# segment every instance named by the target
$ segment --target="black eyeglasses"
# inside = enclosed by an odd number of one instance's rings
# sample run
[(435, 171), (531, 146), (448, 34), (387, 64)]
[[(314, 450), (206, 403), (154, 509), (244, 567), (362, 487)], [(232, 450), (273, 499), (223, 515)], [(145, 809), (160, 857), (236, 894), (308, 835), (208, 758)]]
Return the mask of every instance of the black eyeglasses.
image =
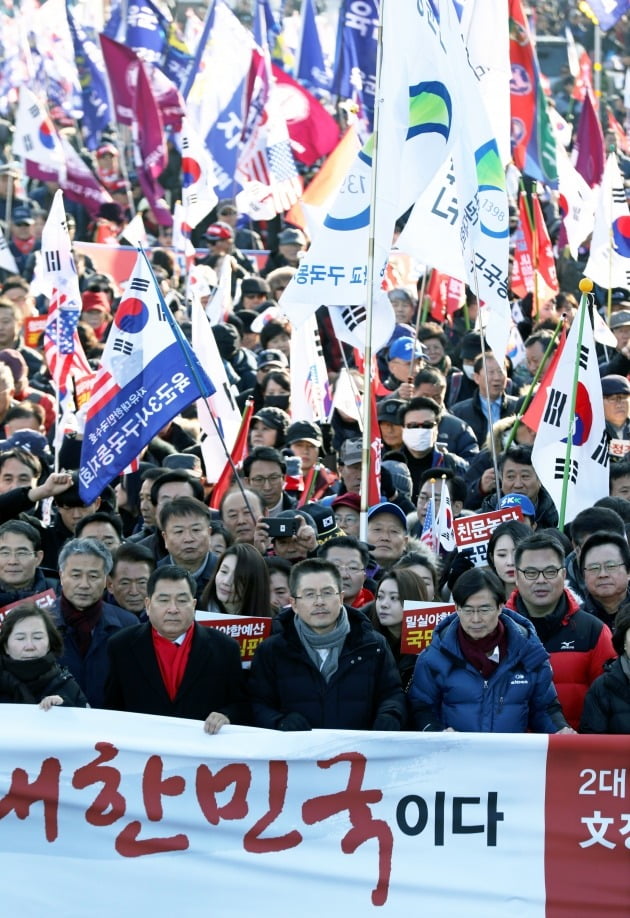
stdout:
[(436, 426), (436, 422), (427, 421), (418, 423), (414, 422), (406, 423), (405, 426), (408, 429), (431, 429)]

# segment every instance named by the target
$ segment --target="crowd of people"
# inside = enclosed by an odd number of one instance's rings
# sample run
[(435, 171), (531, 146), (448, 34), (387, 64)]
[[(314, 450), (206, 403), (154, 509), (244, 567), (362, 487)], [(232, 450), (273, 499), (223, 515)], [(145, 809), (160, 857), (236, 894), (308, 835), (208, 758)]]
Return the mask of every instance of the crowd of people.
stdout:
[[(553, 357), (559, 323), (570, 325), (577, 308), (578, 263), (557, 251), (563, 291), (541, 303), (530, 296), (514, 304), (525, 357), (518, 365), (491, 350), (475, 326), (478, 302), (470, 289), (456, 312), (447, 314), (425, 296), (423, 279), (389, 289), (396, 329), (378, 356), (377, 420), (382, 446), (379, 499), (367, 511), (367, 541), (360, 538), (363, 437), (361, 423), (339, 406), (322, 422), (291, 410), (292, 327), (279, 302), (309, 244), (304, 231), (282, 219), (253, 224), (230, 198), (222, 199), (196, 229), (196, 286), (202, 304), (208, 304), (226, 264), (231, 274), (232, 310), (211, 328), (233, 397), (241, 409), (253, 402), (246, 457), (219, 501), (204, 466), (201, 430), (194, 405), (168, 423), (142, 451), (138, 470), (118, 476), (93, 503), (84, 504), (79, 489), (80, 433), (56, 438), (55, 394), (40, 340), (26, 339), (27, 319), (46, 314), (48, 303), (36, 281), (41, 232), (57, 185), (26, 180), (12, 159), (8, 127), (0, 136), (0, 220), (18, 273), (0, 266), (0, 701), (102, 708), (199, 719), (210, 734), (227, 724), (248, 724), (280, 730), (332, 729), (630, 733), (630, 290), (614, 289), (605, 317), (617, 346), (599, 346), (605, 421), (611, 446), (610, 492), (560, 530), (558, 511), (531, 463), (535, 432), (520, 417), (526, 397)], [(66, 202), (69, 232), (114, 247), (123, 241), (132, 197), (151, 248), (151, 262), (168, 306), (190, 338), (186, 272), (172, 246), (172, 229), (162, 225), (123, 166), (116, 138), (106, 135), (93, 155), (93, 170), (114, 201), (94, 218), (77, 202)], [(447, 489), (454, 519), (515, 506), (521, 519), (501, 523), (492, 533), (483, 565), (466, 550), (445, 553), (422, 538), (428, 513), (436, 516)], [(96, 369), (119, 301), (116, 281), (76, 252), (82, 307), (78, 330), (87, 357)], [(438, 624), (429, 646), (418, 655), (401, 649), (404, 602), (448, 603), (457, 610)], [(325, 306), (316, 315), (331, 388), (348, 377), (359, 398), (363, 384), (352, 349), (336, 338)], [(271, 629), (245, 667), (236, 641), (196, 617), (196, 612), (271, 620)], [(537, 10), (550, 31), (560, 6), (549, 1)], [(545, 213), (553, 233), (552, 199)], [(578, 13), (572, 25), (589, 30)]]

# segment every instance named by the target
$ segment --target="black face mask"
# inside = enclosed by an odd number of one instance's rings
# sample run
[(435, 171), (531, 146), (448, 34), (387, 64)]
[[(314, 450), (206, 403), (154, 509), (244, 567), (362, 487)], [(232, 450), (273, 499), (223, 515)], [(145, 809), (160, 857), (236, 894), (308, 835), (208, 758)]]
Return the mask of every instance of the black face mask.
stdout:
[(287, 393), (286, 395), (273, 395), (265, 396), (263, 400), (265, 407), (274, 407), (282, 409), (286, 411), (288, 409), (290, 397)]

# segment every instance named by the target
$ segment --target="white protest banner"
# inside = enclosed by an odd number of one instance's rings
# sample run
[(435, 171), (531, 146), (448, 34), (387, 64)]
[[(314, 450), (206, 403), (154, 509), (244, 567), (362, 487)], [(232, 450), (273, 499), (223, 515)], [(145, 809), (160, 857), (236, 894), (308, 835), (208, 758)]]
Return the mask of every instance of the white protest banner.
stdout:
[(627, 869), (627, 738), (620, 737), (316, 731), (295, 734), (228, 726), (212, 737), (204, 733), (202, 722), (101, 711), (5, 704), (3, 708), (0, 753), (0, 862), (3, 868), (3, 914), (47, 915), (51, 904), (66, 918), (109, 918), (113, 915), (187, 916), (208, 907), (215, 916), (276, 918), (300, 912), (300, 918), (321, 918), (323, 903), (331, 915), (410, 915), (420, 901), (426, 916), (465, 914), (467, 918), (592, 918), (596, 915), (625, 917), (630, 896), (630, 873)]

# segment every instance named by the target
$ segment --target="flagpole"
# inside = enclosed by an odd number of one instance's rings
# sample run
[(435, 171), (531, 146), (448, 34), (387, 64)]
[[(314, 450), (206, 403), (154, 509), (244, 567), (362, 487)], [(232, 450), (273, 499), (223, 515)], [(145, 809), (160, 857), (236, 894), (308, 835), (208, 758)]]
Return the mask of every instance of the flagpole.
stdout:
[(523, 417), (531, 401), (534, 394), (534, 390), (538, 383), (543, 371), (546, 367), (546, 362), (552, 351), (565, 321), (564, 313), (558, 322), (541, 360), (537, 368), (533, 379), (512, 427), (505, 445), (504, 450), (508, 450), (514, 440)]
[[(498, 460), (495, 439), (493, 435), (493, 428), (491, 403), (489, 392), (486, 356), (487, 341), (486, 340), (485, 328), (482, 316), (481, 308), (479, 305), (478, 320), (480, 326), (481, 340), (481, 352), (483, 373), (485, 378), (487, 395), (486, 399), (488, 428), (493, 468), (495, 476), (495, 487), (498, 499), (500, 492), (500, 483), (498, 467)], [(473, 252), (472, 260), (475, 294), (478, 305), (480, 302), (480, 298), (476, 265), (476, 252)], [(503, 367), (505, 364), (505, 355), (502, 355)], [(497, 354), (495, 357), (498, 363)]]
[(376, 86), (374, 116), (374, 125), (372, 139), (372, 164), (370, 198), (370, 210), (367, 273), (367, 294), (365, 327), (366, 333), (364, 355), (364, 395), (362, 408), (363, 417), (360, 523), (360, 539), (367, 542), (367, 519), (369, 484), (369, 466), (371, 455), (371, 406), (370, 397), (372, 354), (372, 328), (374, 304), (374, 263), (377, 173), (378, 163), (378, 135), (381, 107), (383, 103), (381, 88), (382, 49), (384, 10), (387, 0), (382, 0), (377, 31), (377, 49)]
[(582, 278), (579, 283), (579, 288), (582, 294), (580, 305), (580, 320), (578, 336), (576, 347), (574, 373), (571, 393), (569, 418), (563, 476), (558, 528), (562, 531), (564, 524), (568, 491), (572, 445), (574, 431), (576, 399), (579, 379), (580, 363), (580, 352), (582, 343), (585, 319), (588, 309), (588, 294), (592, 292), (594, 282), (587, 278)]
[[(166, 304), (158, 284), (153, 274), (161, 308), (174, 333), (175, 340), (180, 348), (186, 366), (194, 380), (207, 406), (211, 418), (233, 472), (235, 480), (254, 523), (257, 523), (257, 519), (246, 496), (243, 485), (231, 455), (208, 400), (208, 396), (206, 392), (206, 387), (198, 373), (195, 365), (189, 362), (186, 350), (182, 345), (182, 333), (172, 316), (169, 308)], [(140, 246), (139, 250), (143, 256), (152, 275), (153, 269), (144, 249)]]
[(424, 300), (427, 274), (425, 265), (425, 270), (422, 277), (420, 293), (419, 294), (419, 302), (416, 316), (414, 340), (414, 347), (410, 361), (408, 381), (409, 383), (413, 383), (413, 368), (416, 362), (415, 343), (418, 339), (419, 327), (425, 320), (423, 316), (424, 308)]

